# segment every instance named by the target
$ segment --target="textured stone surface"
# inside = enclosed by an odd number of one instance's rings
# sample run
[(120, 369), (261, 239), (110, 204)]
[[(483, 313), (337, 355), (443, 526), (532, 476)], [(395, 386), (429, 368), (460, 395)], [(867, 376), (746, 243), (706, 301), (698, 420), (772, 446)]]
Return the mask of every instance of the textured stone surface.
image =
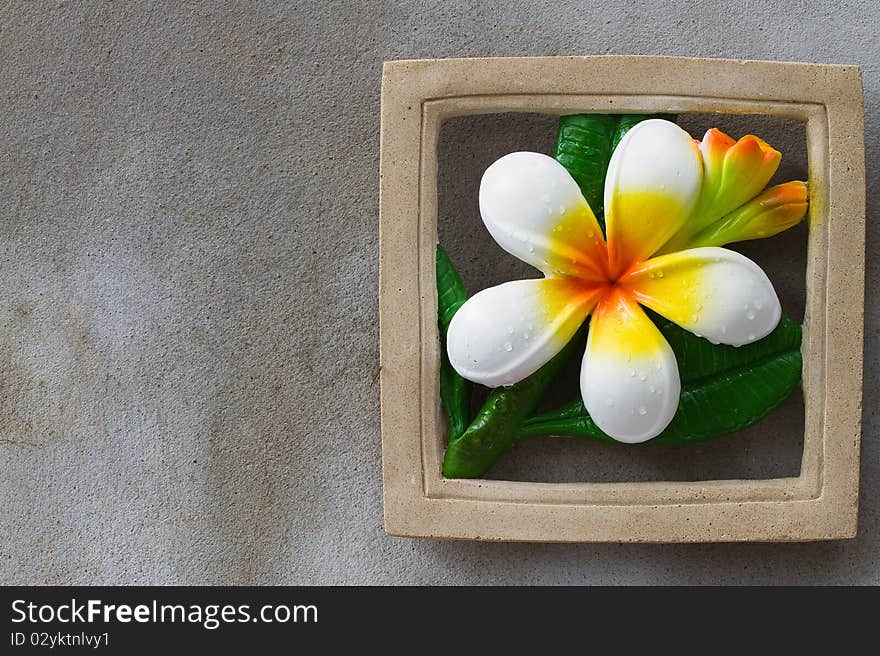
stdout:
[[(30, 3), (0, 8), (0, 106), (3, 118), (0, 182), (5, 209), (0, 220), (0, 466), (4, 472), (0, 513), (0, 580), (8, 583), (880, 583), (878, 359), (880, 354), (877, 278), (880, 59), (873, 44), (880, 8), (872, 2), (688, 3), (487, 3), (357, 3), (273, 3)], [(376, 233), (379, 79), (383, 59), (430, 57), (611, 53), (677, 54), (860, 64), (865, 83), (868, 214), (864, 424), (860, 534), (854, 541), (811, 544), (671, 545), (543, 545), (440, 542), (388, 538), (382, 528), (377, 368)]]

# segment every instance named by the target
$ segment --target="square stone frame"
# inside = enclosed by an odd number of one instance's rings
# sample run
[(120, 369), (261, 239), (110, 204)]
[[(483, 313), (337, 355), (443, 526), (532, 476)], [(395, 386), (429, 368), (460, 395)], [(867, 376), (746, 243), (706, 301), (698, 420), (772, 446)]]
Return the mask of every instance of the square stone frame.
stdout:
[[(865, 205), (863, 104), (860, 72), (857, 66), (636, 56), (601, 56), (393, 61), (384, 64), (381, 92), (379, 274), (381, 412), (385, 531), (396, 536), (542, 542), (670, 542), (805, 541), (854, 537), (857, 526), (863, 351)], [(441, 123), (450, 117), (497, 112), (581, 113), (707, 113), (772, 115), (805, 122), (808, 146), (810, 194), (803, 379), (805, 434), (800, 476), (787, 478), (685, 482), (555, 483), (443, 479), (440, 472), (447, 429), (438, 394), (439, 351), (435, 278), (435, 246), (437, 242), (437, 145)]]

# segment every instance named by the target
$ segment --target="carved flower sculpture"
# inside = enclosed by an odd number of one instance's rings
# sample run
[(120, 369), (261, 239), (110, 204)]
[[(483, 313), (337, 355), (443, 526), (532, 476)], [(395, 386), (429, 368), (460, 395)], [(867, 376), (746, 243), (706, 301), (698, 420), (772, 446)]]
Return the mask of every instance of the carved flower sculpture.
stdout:
[(720, 245), (775, 234), (802, 220), (807, 206), (807, 190), (804, 182), (791, 182), (762, 191), (780, 164), (781, 154), (751, 134), (736, 141), (714, 128), (698, 143), (674, 123), (656, 118), (637, 124), (621, 141), (612, 156), (605, 181), (606, 237), (573, 178), (560, 163), (542, 153), (518, 152), (501, 157), (484, 172), (479, 193), (480, 212), (487, 229), (504, 250), (541, 270), (545, 278), (510, 282), (481, 291), (466, 302), (454, 316), (446, 338), (450, 363), (464, 378), (491, 387), (512, 385), (532, 374), (559, 352), (591, 314), (589, 335), (579, 378), (583, 403), (598, 427), (617, 440), (630, 443), (646, 441), (662, 432), (676, 413), (680, 391), (679, 373), (673, 351), (643, 309), (642, 305), (712, 342), (738, 346), (763, 338), (775, 328), (781, 316), (780, 302), (766, 274), (751, 260)]

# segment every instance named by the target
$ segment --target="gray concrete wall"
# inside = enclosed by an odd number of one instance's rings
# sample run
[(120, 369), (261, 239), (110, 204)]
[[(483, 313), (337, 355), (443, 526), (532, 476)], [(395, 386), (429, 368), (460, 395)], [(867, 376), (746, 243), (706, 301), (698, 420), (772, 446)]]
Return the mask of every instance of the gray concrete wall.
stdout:
[[(880, 322), (877, 309), (880, 68), (876, 32), (880, 11), (877, 2), (515, 2), (271, 2), (6, 2), (0, 9), (0, 472), (0, 581), (19, 583), (879, 583), (878, 369)], [(785, 545), (545, 545), (436, 542), (388, 538), (382, 528), (377, 369), (377, 177), (380, 62), (393, 58), (640, 53), (853, 63), (862, 65), (865, 88), (869, 226), (861, 528), (856, 541)], [(764, 471), (789, 467), (742, 459), (742, 469)], [(751, 441), (759, 457), (789, 457)]]

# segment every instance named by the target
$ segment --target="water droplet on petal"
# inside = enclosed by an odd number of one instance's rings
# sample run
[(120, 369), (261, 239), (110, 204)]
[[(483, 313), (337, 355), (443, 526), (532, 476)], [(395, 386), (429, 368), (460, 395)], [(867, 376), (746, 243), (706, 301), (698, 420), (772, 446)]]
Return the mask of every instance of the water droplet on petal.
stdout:
[(756, 335), (752, 334), (749, 334), (748, 337), (748, 341), (753, 341), (756, 339)]
[(754, 308), (759, 311), (762, 310), (763, 306), (762, 302), (758, 300), (754, 301)]
[(662, 278), (664, 277), (664, 273), (662, 270), (658, 270), (656, 274), (657, 276), (657, 278)]
[(638, 414), (643, 416), (647, 414), (647, 408), (644, 406), (639, 406), (638, 410)]
[(630, 368), (629, 373), (630, 377), (634, 377), (636, 376), (636, 372), (635, 369)]
[(513, 347), (511, 342), (505, 342), (503, 347), (505, 351), (509, 352), (513, 350)]
[(755, 311), (749, 310), (746, 315), (748, 320), (754, 320), (756, 317)]
[(638, 375), (639, 379), (639, 380), (644, 382), (647, 378), (646, 374), (642, 373)]

